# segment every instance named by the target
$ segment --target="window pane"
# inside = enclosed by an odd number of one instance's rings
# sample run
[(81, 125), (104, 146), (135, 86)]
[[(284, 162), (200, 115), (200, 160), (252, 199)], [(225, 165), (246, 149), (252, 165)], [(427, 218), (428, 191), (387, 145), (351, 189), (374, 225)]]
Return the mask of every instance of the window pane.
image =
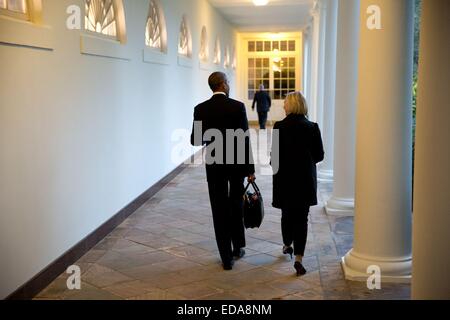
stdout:
[(281, 83), (281, 88), (284, 89), (288, 89), (288, 81), (286, 80), (282, 80)]
[[(166, 47), (165, 43), (163, 44), (162, 32), (165, 30), (165, 24), (164, 26), (160, 17), (160, 11), (156, 3), (152, 0), (150, 3), (149, 15), (147, 20), (146, 33), (146, 45), (153, 48), (157, 49), (160, 51), (164, 51)], [(208, 55), (207, 50), (207, 41), (206, 30), (204, 27), (202, 30), (201, 45), (200, 60), (207, 60)]]
[(270, 62), (269, 58), (265, 58), (263, 62), (263, 67), (265, 68), (269, 68)]
[(281, 81), (279, 80), (274, 80), (274, 88), (277, 89), (281, 88)]
[(270, 85), (270, 81), (268, 80), (264, 80), (263, 83), (265, 88), (268, 89), (269, 89)]
[(253, 90), (249, 90), (248, 93), (248, 98), (249, 100), (253, 100), (254, 98), (255, 91)]
[(256, 78), (262, 78), (262, 69), (256, 69)]
[(274, 93), (274, 99), (276, 100), (280, 100), (281, 98), (281, 91), (277, 90), (275, 90)]
[(269, 41), (265, 41), (264, 44), (264, 51), (268, 52), (271, 51), (271, 42)]
[(282, 61), (281, 66), (284, 67), (288, 67), (288, 58), (282, 58)]
[(284, 99), (287, 95), (289, 92), (288, 90), (283, 90), (281, 93), (281, 98)]
[(255, 88), (255, 81), (253, 80), (249, 80), (248, 83), (248, 89), (251, 90)]
[(253, 41), (249, 41), (248, 44), (248, 51), (250, 52), (254, 52), (255, 50), (255, 42)]
[(275, 71), (274, 74), (274, 78), (278, 78), (277, 79), (281, 78), (281, 72), (277, 71)]
[(249, 79), (253, 79), (255, 76), (255, 69), (249, 69), (248, 72), (248, 77)]
[(295, 86), (296, 88), (295, 83), (296, 83), (295, 79), (291, 79), (290, 81), (289, 79), (289, 89), (294, 90), (295, 90)]
[(263, 69), (263, 78), (267, 79), (270, 78), (270, 73), (269, 69)]
[(281, 41), (280, 46), (281, 46), (280, 50), (281, 48), (281, 51), (287, 51), (287, 41)]
[(0, 8), (6, 9), (6, 0), (0, 0)]
[(250, 68), (254, 68), (255, 66), (255, 59), (251, 58), (248, 60), (248, 67)]
[(296, 78), (296, 74), (295, 69), (290, 69), (289, 72), (289, 78)]
[(294, 68), (295, 68), (295, 61), (296, 63), (295, 58), (290, 58), (289, 61), (289, 67)]
[(261, 68), (262, 66), (262, 59), (261, 58), (257, 58), (256, 61), (256, 66), (257, 68)]
[(256, 51), (258, 52), (262, 52), (263, 50), (263, 42), (261, 41), (257, 41), (256, 44)]
[(8, 4), (7, 8), (8, 10), (16, 12), (25, 13), (27, 12), (26, 4), (26, 0), (8, 0)]
[(289, 51), (295, 51), (296, 49), (296, 45), (295, 40), (291, 40), (290, 42), (289, 40)]
[(287, 78), (288, 76), (288, 72), (286, 68), (284, 68), (282, 69), (282, 73), (281, 77), (283, 78)]
[(100, 1), (88, 0), (86, 1), (85, 10), (86, 14), (85, 19), (85, 28), (90, 31), (114, 37), (116, 37), (117, 33), (116, 26), (116, 19), (112, 0), (104, 0)]
[(274, 51), (275, 50), (279, 50), (279, 41), (273, 41), (272, 46)]

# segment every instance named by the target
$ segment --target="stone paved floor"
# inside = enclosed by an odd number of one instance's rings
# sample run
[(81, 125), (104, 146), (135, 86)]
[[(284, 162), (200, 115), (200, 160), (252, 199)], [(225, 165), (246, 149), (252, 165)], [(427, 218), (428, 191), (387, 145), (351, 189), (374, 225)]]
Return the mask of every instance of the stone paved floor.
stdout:
[(262, 190), (266, 206), (265, 221), (260, 230), (247, 230), (247, 256), (236, 263), (233, 271), (222, 271), (214, 236), (204, 167), (191, 165), (115, 230), (76, 263), (82, 270), (82, 289), (78, 291), (69, 291), (66, 286), (67, 275), (63, 274), (38, 295), (35, 299), (90, 299), (187, 300), (191, 299), (250, 300), (287, 299), (292, 300), (315, 299), (410, 299), (410, 286), (403, 284), (390, 285), (384, 283), (382, 290), (369, 291), (365, 284), (345, 281), (339, 259), (352, 247), (353, 235), (353, 217), (331, 217), (326, 215), (323, 209), (323, 200), (328, 198), (332, 190), (332, 185), (320, 183), (320, 205), (311, 209), (309, 236), (304, 264), (309, 273), (299, 279), (294, 275), (293, 261), (281, 254), (280, 211), (271, 207), (271, 176), (258, 176), (257, 182)]

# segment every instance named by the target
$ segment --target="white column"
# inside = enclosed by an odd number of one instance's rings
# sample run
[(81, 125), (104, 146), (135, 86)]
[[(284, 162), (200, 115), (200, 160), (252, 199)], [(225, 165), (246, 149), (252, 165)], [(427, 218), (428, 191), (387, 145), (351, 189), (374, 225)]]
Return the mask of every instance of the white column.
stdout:
[(448, 14), (450, 10), (450, 1), (441, 0), (423, 0), (419, 72), (419, 80), (417, 114), (415, 165), (413, 232), (413, 264), (412, 295), (413, 299), (450, 299), (450, 202), (448, 193), (450, 189), (450, 127), (448, 123), (450, 116), (450, 91), (448, 87), (450, 80), (450, 47), (448, 43), (448, 37), (450, 33), (450, 22)]
[(334, 126), (336, 87), (336, 57), (337, 35), (337, 26), (338, 4), (338, 0), (330, 0), (327, 5), (327, 11), (325, 54), (324, 68), (323, 97), (324, 98), (322, 110), (323, 110), (322, 119), (322, 131), (325, 154), (325, 159), (320, 165), (318, 175), (318, 180), (326, 182), (333, 182), (334, 150)]
[(313, 38), (314, 34), (313, 19), (312, 16), (305, 31), (306, 37), (305, 65), (305, 70), (304, 68), (305, 76), (304, 85), (305, 97), (308, 103), (308, 106), (312, 107), (312, 80), (313, 60), (312, 55), (313, 57), (313, 44), (314, 40)]
[[(367, 270), (369, 266), (377, 266), (381, 269), (382, 282), (409, 282), (411, 277), (411, 212), (412, 166), (412, 101), (414, 0), (362, 0), (361, 5), (359, 65), (359, 79), (356, 146), (356, 174), (354, 247), (343, 259), (343, 268), (347, 279), (352, 280), (366, 281), (368, 277)], [(381, 11), (381, 30), (369, 30), (367, 23), (368, 16), (367, 11), (370, 6), (377, 6)]]
[(336, 91), (335, 114), (334, 149), (334, 181), (332, 197), (328, 201), (326, 205), (326, 210), (328, 214), (344, 215), (354, 215), (355, 174), (356, 118), (356, 111), (358, 87), (358, 60), (360, 5), (360, 0), (340, 0), (338, 12), (337, 54), (336, 73)]
[(326, 0), (315, 0), (314, 7), (311, 12), (313, 19), (313, 38), (312, 59), (311, 100), (310, 99), (311, 106), (310, 119), (322, 125), (323, 105), (324, 63), (325, 53), (325, 38), (326, 16)]
[(307, 66), (306, 81), (306, 92), (305, 92), (308, 103), (310, 103), (312, 92), (311, 86), (312, 72), (312, 57), (313, 37), (313, 32), (312, 19), (308, 28), (308, 35), (307, 50), (307, 54), (308, 54), (306, 63), (308, 67)]
[(309, 79), (310, 71), (310, 64), (309, 60), (310, 56), (311, 36), (311, 30), (310, 26), (306, 26), (302, 33), (303, 45), (303, 64), (302, 87), (302, 91), (308, 102), (309, 100), (309, 93), (308, 93), (310, 85)]

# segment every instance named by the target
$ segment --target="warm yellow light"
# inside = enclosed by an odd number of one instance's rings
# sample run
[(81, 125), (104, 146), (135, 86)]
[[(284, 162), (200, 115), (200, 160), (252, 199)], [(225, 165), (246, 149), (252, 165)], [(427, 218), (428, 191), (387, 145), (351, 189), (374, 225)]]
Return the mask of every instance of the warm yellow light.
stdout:
[(264, 6), (268, 4), (269, 0), (253, 0), (254, 5), (257, 6)]

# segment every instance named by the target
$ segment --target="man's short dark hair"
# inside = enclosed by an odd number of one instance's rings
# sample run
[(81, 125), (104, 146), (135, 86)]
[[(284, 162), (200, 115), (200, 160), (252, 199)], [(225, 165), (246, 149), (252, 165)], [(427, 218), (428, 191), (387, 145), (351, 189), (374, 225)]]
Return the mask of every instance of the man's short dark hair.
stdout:
[(222, 85), (226, 82), (227, 78), (226, 74), (222, 72), (215, 72), (211, 74), (208, 80), (209, 85), (212, 91), (216, 92)]

